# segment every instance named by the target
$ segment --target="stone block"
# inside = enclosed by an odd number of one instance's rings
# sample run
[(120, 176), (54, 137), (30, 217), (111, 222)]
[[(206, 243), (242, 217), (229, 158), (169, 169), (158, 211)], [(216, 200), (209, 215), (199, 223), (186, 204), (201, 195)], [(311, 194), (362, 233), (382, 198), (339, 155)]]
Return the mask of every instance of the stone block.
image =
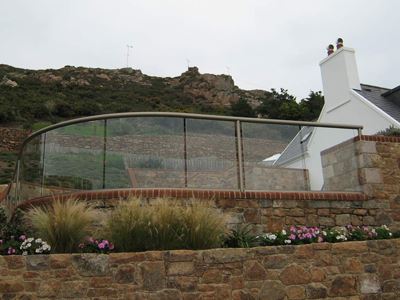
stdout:
[(244, 279), (247, 280), (262, 280), (266, 279), (267, 274), (265, 270), (261, 264), (257, 261), (253, 260), (252, 261), (248, 261), (244, 262)]
[(285, 286), (283, 285), (278, 281), (265, 281), (262, 286), (258, 295), (258, 299), (279, 300), (283, 300), (287, 297), (286, 296)]
[(342, 296), (350, 296), (357, 295), (357, 284), (356, 277), (352, 276), (344, 275), (337, 275), (332, 282), (331, 287), (329, 291), (329, 296), (333, 297)]
[(289, 300), (300, 300), (305, 299), (306, 294), (303, 286), (290, 286), (286, 288), (286, 290), (287, 296)]
[(195, 270), (194, 263), (193, 261), (188, 261), (184, 262), (173, 262), (169, 263), (167, 270), (167, 274), (168, 276), (183, 275), (188, 275), (192, 274)]
[(3, 278), (0, 282), (0, 294), (13, 293), (24, 291), (24, 287), (19, 280), (3, 280)]
[(135, 272), (136, 270), (134, 266), (128, 265), (120, 265), (116, 271), (114, 277), (115, 282), (122, 284), (133, 283), (137, 283), (135, 279)]
[(27, 256), (26, 257), (26, 262), (27, 270), (33, 271), (40, 270), (45, 270), (49, 269), (50, 263), (50, 256), (48, 255), (29, 255)]
[(72, 263), (74, 267), (78, 272), (82, 276), (104, 276), (109, 275), (109, 256), (102, 254), (73, 254), (72, 257)]
[(296, 264), (292, 264), (292, 265), (287, 266), (282, 272), (279, 277), (282, 283), (286, 285), (292, 285), (305, 284), (310, 282), (311, 277), (309, 272), (305, 270), (302, 266)]
[(51, 255), (50, 256), (50, 268), (55, 269), (62, 269), (66, 268), (71, 265), (71, 255), (69, 254), (53, 254)]
[(336, 215), (335, 220), (337, 226), (342, 226), (347, 225), (351, 223), (351, 219), (350, 214), (338, 214), (340, 215)]
[(165, 276), (165, 271), (164, 262), (144, 262), (139, 264), (141, 272), (141, 274), (143, 282), (143, 289), (151, 291), (154, 291), (163, 289), (166, 287)]
[(312, 284), (308, 284), (306, 288), (307, 299), (319, 299), (326, 298), (328, 290), (326, 286), (320, 283), (310, 283)]
[(361, 275), (359, 279), (360, 283), (360, 290), (362, 294), (377, 294), (381, 292), (381, 286), (379, 280), (379, 279), (376, 275), (370, 274), (364, 274), (366, 275)]

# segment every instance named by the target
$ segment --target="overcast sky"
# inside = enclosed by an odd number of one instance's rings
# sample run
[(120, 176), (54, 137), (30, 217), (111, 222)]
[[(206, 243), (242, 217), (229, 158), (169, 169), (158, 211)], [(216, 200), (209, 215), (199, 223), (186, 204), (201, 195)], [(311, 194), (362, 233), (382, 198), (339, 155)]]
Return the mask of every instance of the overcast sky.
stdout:
[(262, 1), (242, 0), (145, 0), (141, 1), (103, 0), (0, 0), (0, 63), (30, 69), (58, 68), (68, 65), (107, 68), (120, 68), (126, 66), (126, 44), (133, 44), (129, 65), (150, 75), (163, 76), (177, 76), (187, 69), (187, 58), (192, 66), (198, 66), (201, 73), (231, 74), (239, 88), (254, 89), (286, 88), (299, 98), (306, 97), (309, 91), (322, 89), (318, 62), (326, 56), (325, 46), (342, 36), (346, 45), (356, 50), (361, 82), (392, 88), (400, 84), (400, 1), (396, 0), (323, 0)]

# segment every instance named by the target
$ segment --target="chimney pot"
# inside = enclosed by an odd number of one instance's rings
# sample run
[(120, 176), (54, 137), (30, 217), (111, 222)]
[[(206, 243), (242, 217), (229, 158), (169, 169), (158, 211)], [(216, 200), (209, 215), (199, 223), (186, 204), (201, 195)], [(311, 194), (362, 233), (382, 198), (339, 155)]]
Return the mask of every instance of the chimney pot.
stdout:
[(329, 46), (328, 44), (327, 51), (328, 56), (331, 55), (334, 51), (334, 47), (331, 43)]
[(343, 47), (343, 39), (342, 38), (338, 38), (336, 44), (336, 46), (337, 50)]

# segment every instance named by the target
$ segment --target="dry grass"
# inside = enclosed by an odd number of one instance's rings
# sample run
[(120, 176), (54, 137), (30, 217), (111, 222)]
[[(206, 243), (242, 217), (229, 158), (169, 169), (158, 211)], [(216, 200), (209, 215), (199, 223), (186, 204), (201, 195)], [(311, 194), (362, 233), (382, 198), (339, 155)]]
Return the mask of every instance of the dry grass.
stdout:
[(29, 210), (26, 216), (27, 221), (31, 223), (37, 237), (39, 237), (45, 240), (51, 245), (55, 252), (64, 253), (72, 252), (77, 249), (78, 244), (83, 240), (85, 236), (89, 235), (90, 227), (96, 219), (97, 214), (95, 209), (82, 202), (72, 199), (66, 201), (54, 200), (51, 206), (45, 207), (34, 207)]

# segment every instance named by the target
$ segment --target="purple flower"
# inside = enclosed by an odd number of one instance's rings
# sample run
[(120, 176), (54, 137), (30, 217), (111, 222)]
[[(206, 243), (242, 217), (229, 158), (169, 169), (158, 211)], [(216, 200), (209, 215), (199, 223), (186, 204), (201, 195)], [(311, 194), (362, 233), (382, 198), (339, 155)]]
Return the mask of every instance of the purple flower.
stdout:
[(20, 241), (25, 241), (26, 240), (26, 236), (25, 235), (21, 235), (19, 238)]
[(293, 234), (290, 234), (289, 237), (290, 240), (295, 240), (296, 238), (297, 237)]
[(14, 248), (10, 247), (9, 247), (7, 252), (9, 256), (10, 255), (17, 253), (16, 252), (16, 250)]

